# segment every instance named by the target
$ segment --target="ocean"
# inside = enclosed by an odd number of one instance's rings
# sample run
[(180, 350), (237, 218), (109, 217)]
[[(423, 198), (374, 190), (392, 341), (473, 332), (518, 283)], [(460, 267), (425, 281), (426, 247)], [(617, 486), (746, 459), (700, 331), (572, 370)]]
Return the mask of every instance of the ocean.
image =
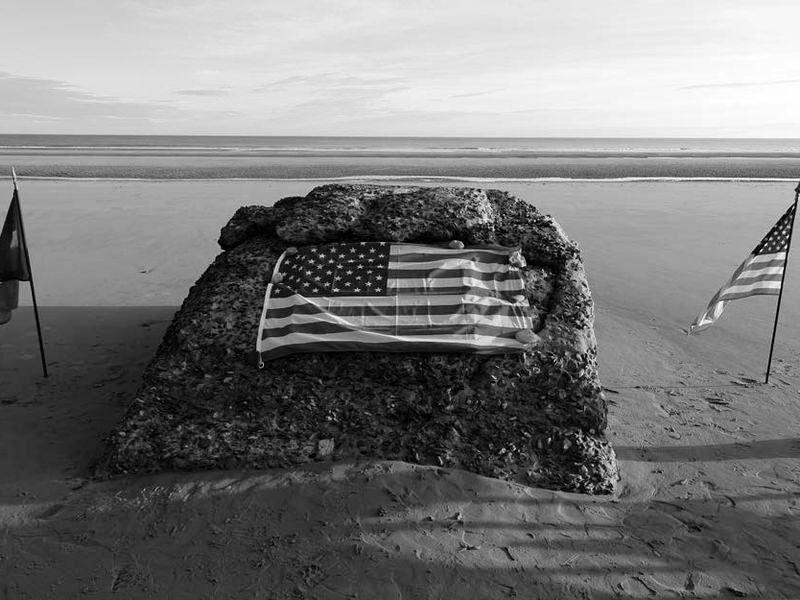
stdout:
[(0, 136), (0, 173), (9, 173), (12, 165), (20, 177), (35, 178), (116, 179), (259, 179), (328, 181), (365, 179), (391, 182), (395, 180), (500, 182), (504, 181), (593, 180), (795, 180), (800, 178), (800, 139), (604, 138), (506, 138), (332, 137), (81, 135), (22, 135), (4, 134)]

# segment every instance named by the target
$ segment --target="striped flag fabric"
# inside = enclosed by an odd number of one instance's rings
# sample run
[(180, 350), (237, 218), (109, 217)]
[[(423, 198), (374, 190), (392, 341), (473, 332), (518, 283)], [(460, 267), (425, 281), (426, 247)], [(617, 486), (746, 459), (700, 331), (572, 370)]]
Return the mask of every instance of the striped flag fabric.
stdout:
[(779, 295), (781, 288), (795, 214), (795, 204), (792, 204), (789, 208), (716, 294), (712, 298), (706, 310), (696, 317), (689, 327), (688, 334), (700, 332), (712, 325), (721, 315), (728, 301), (756, 295)]
[(490, 354), (523, 351), (533, 335), (534, 318), (524, 292), (525, 287), (520, 268), (524, 263), (518, 248), (491, 246), (456, 248), (428, 245), (382, 242), (357, 242), (309, 246), (285, 251), (274, 266), (272, 283), (268, 284), (258, 333), (257, 349), (261, 362), (300, 352), (363, 351), (400, 352), (466, 352)]

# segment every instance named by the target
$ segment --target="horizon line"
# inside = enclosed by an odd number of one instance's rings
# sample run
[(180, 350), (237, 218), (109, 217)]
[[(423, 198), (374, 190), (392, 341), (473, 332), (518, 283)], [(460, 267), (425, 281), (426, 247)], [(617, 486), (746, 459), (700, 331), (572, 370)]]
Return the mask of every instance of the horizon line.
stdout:
[(87, 137), (224, 137), (251, 138), (324, 138), (401, 139), (496, 139), (510, 140), (523, 139), (625, 139), (696, 140), (793, 140), (800, 141), (800, 136), (795, 137), (789, 136), (784, 137), (766, 136), (690, 136), (626, 135), (559, 135), (507, 136), (467, 135), (356, 135), (351, 134), (339, 135), (321, 134), (323, 135), (265, 134), (189, 133), (8, 133), (2, 132), (0, 136), (64, 136)]

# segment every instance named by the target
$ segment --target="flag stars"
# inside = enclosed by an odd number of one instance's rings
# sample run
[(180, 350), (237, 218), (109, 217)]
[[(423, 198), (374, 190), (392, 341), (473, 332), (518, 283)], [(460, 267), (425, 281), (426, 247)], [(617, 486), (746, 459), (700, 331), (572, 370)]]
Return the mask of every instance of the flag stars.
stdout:
[(356, 242), (349, 244), (333, 244), (316, 247), (305, 247), (296, 254), (282, 258), (280, 271), (283, 276), (284, 288), (274, 293), (287, 297), (294, 293), (305, 295), (380, 295), (385, 294), (387, 250), (389, 244), (374, 242)]

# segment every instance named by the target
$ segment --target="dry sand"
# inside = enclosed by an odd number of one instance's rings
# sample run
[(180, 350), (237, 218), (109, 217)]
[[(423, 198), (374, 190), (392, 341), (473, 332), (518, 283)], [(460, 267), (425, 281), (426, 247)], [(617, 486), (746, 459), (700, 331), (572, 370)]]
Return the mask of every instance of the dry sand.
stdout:
[(800, 598), (800, 304), (800, 259), (790, 263), (771, 385), (762, 385), (775, 298), (752, 298), (730, 304), (721, 321), (702, 336), (686, 337), (681, 331), (792, 201), (791, 185), (771, 183), (585, 183), (500, 185), (553, 214), (582, 248), (596, 303), (601, 378), (612, 402), (608, 433), (617, 451), (623, 476), (615, 497), (592, 497), (527, 488), (461, 472), (396, 463), (323, 464), (301, 471), (184, 473), (93, 482), (87, 478), (108, 431), (120, 418), (177, 305), (216, 252), (216, 232), (236, 207), (309, 191), (310, 182), (131, 182), (23, 181), (22, 198), (52, 375), (41, 379), (31, 309), (22, 307), (0, 331), (0, 598), (736, 598)]

